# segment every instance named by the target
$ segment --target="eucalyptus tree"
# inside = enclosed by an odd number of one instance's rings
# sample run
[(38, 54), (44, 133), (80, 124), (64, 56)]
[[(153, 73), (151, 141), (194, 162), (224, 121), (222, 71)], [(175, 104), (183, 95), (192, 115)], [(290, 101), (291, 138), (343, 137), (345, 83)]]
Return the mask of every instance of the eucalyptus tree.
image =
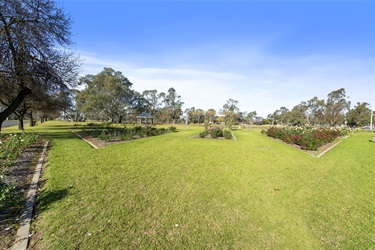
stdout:
[(346, 116), (347, 122), (349, 126), (355, 126), (359, 127), (364, 126), (370, 124), (371, 111), (369, 103), (363, 102), (364, 103), (357, 102), (357, 105), (346, 114)]
[(116, 71), (111, 68), (104, 68), (101, 72), (96, 75), (92, 75), (90, 74), (80, 78), (79, 84), (85, 86), (85, 89), (81, 91), (77, 94), (77, 101), (80, 111), (85, 114), (86, 117), (97, 119), (111, 120), (111, 122), (115, 122), (116, 117), (120, 123), (127, 108), (133, 104), (134, 100), (134, 93), (131, 89), (132, 84), (120, 71)]
[(252, 124), (253, 123), (256, 121), (257, 116), (257, 112), (256, 111), (252, 111), (247, 113), (246, 114), (245, 118), (247, 122)]
[(340, 88), (340, 89), (333, 91), (332, 92), (328, 94), (326, 103), (325, 112), (325, 120), (329, 125), (334, 126), (342, 124), (344, 124), (345, 120), (345, 114), (350, 108), (350, 101), (347, 101), (345, 89), (344, 88)]
[[(2, 0), (0, 6), (0, 99), (8, 103), (0, 113), (0, 129), (3, 121), (16, 110), (22, 104), (26, 97), (41, 86), (49, 91), (45, 92), (49, 94), (61, 91), (68, 91), (70, 86), (75, 86), (78, 70), (80, 65), (77, 56), (67, 48), (71, 45), (70, 34), (70, 28), (71, 22), (68, 16), (51, 0)], [(10, 97), (10, 102), (7, 100), (3, 100)]]
[(169, 88), (167, 93), (162, 95), (164, 104), (165, 105), (163, 110), (165, 114), (166, 122), (169, 123), (171, 118), (173, 122), (174, 125), (182, 114), (182, 107), (184, 103), (184, 102), (181, 101), (181, 96), (177, 94), (176, 90), (172, 87), (173, 88)]
[(152, 114), (150, 115), (154, 115), (160, 110), (161, 104), (161, 97), (157, 90), (146, 90), (142, 92), (142, 95), (145, 101), (146, 108), (148, 113)]
[(213, 123), (215, 118), (216, 112), (215, 110), (211, 108), (206, 111), (205, 110), (204, 117), (204, 121), (205, 129), (208, 129), (209, 125)]
[(326, 107), (325, 102), (323, 99), (321, 100), (317, 97), (316, 96), (311, 99), (307, 101), (306, 113), (306, 116), (308, 124), (313, 125), (322, 124), (324, 123), (324, 119), (325, 107)]
[(194, 106), (193, 107), (185, 109), (185, 111), (184, 112), (187, 117), (189, 123), (192, 122), (194, 123), (195, 115), (196, 110)]
[(290, 122), (293, 125), (303, 125), (307, 123), (306, 113), (307, 107), (307, 103), (305, 102), (301, 102), (301, 103), (293, 107), (293, 109), (289, 112)]
[(229, 129), (232, 129), (232, 127), (234, 124), (238, 116), (239, 109), (238, 106), (238, 100), (230, 99), (223, 105), (223, 110), (222, 108), (221, 113), (225, 115), (225, 122)]

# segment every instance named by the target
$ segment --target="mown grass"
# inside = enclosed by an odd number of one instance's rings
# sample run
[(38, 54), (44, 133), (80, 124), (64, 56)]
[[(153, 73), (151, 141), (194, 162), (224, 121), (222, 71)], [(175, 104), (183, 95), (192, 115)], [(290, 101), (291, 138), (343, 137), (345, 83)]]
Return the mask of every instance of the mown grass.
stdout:
[(190, 249), (333, 249), (373, 248), (375, 244), (375, 157), (375, 143), (370, 142), (372, 134), (368, 132), (355, 133), (321, 158), (315, 158), (301, 151), (262, 135), (257, 129), (235, 130), (237, 141), (198, 139), (189, 137), (202, 131), (203, 127), (179, 127), (178, 132), (160, 136), (141, 139), (110, 146), (95, 150), (68, 131), (72, 128), (69, 123), (49, 122), (36, 128), (40, 132), (45, 132), (44, 137), (53, 139), (48, 165), (45, 175), (47, 179), (40, 196), (39, 213), (33, 227), (43, 238), (35, 245), (40, 249)]

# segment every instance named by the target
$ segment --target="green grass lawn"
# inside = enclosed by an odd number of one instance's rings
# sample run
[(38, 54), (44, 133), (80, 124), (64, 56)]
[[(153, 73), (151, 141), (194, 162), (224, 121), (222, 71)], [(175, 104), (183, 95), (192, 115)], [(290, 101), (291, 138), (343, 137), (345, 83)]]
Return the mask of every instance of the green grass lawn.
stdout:
[(301, 151), (262, 135), (258, 129), (244, 129), (233, 132), (239, 141), (199, 139), (189, 137), (202, 131), (203, 127), (179, 127), (177, 132), (155, 137), (146, 138), (109, 146), (95, 150), (70, 132), (72, 123), (48, 122), (34, 128), (38, 132), (45, 132), (44, 137), (54, 140), (48, 158), (48, 166), (44, 176), (47, 180), (41, 192), (38, 217), (34, 221), (33, 227), (42, 239), (36, 244), (39, 249), (208, 249), (367, 249), (375, 247), (375, 143), (370, 140), (374, 134), (369, 132), (355, 133), (321, 158), (315, 158)]

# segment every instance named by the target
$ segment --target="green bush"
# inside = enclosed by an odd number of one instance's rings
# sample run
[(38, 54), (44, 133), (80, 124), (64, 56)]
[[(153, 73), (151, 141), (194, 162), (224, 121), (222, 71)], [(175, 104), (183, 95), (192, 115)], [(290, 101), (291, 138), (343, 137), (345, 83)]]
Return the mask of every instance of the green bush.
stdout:
[(171, 126), (170, 128), (169, 126), (169, 130), (172, 132), (175, 132), (177, 128), (175, 126)]
[(231, 131), (227, 130), (225, 130), (223, 131), (224, 137), (224, 138), (228, 139), (232, 139), (232, 135)]
[(208, 135), (208, 131), (206, 130), (204, 131), (200, 133), (199, 132), (199, 136), (200, 138), (204, 138)]

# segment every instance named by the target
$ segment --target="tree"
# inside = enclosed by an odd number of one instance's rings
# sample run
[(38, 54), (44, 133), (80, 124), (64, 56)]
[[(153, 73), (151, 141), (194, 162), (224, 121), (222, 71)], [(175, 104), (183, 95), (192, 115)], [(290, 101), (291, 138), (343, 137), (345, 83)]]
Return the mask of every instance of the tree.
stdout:
[(334, 126), (341, 124), (344, 124), (345, 120), (345, 111), (349, 110), (350, 108), (350, 102), (346, 100), (346, 96), (345, 89), (341, 88), (328, 94), (325, 111), (325, 120), (329, 125)]
[(313, 98), (307, 101), (306, 114), (307, 121), (309, 125), (323, 124), (324, 122), (325, 102), (324, 100), (319, 100), (318, 97), (313, 97)]
[(284, 125), (288, 125), (290, 122), (291, 118), (290, 111), (289, 109), (285, 107), (281, 107), (280, 110), (280, 120), (283, 124)]
[(370, 120), (371, 114), (370, 104), (363, 102), (364, 103), (357, 102), (357, 105), (347, 113), (346, 117), (348, 125), (351, 126), (362, 127), (362, 126), (370, 124)]
[(63, 13), (62, 9), (58, 8), (52, 0), (2, 0), (0, 4), (0, 87), (1, 90), (0, 97), (1, 101), (6, 97), (10, 97), (10, 101), (6, 107), (0, 113), (0, 130), (3, 121), (17, 109), (22, 104), (26, 97), (41, 86), (49, 91), (45, 92), (49, 94), (61, 91), (68, 91), (69, 86), (73, 86), (76, 82), (77, 72), (79, 65), (77, 58), (73, 53), (66, 49), (71, 44), (70, 37), (70, 19)]
[(188, 123), (193, 122), (194, 124), (195, 109), (196, 111), (195, 107), (193, 107), (185, 109), (184, 113), (186, 114), (188, 121)]
[(301, 125), (306, 124), (307, 120), (306, 117), (307, 103), (305, 102), (301, 102), (300, 104), (295, 106), (290, 112), (289, 114), (290, 118), (290, 122), (295, 126), (297, 125)]
[(157, 90), (146, 90), (144, 91), (143, 91), (142, 95), (144, 99), (146, 104), (146, 108), (149, 114), (154, 115), (159, 111), (161, 104), (160, 100), (161, 98), (159, 94), (158, 96)]
[(257, 113), (256, 111), (252, 111), (248, 113), (247, 112), (245, 119), (246, 117), (246, 121), (250, 124), (251, 124), (255, 122), (257, 117)]
[(174, 88), (170, 88), (167, 93), (168, 94), (161, 95), (164, 99), (164, 103), (165, 105), (164, 110), (165, 116), (167, 123), (169, 123), (169, 119), (172, 119), (173, 123), (174, 124), (175, 124), (177, 119), (182, 115), (182, 105), (184, 104), (181, 100), (181, 96), (179, 96)]
[(207, 130), (209, 126), (213, 121), (214, 118), (216, 114), (216, 112), (213, 108), (209, 109), (205, 112), (204, 117), (204, 121), (205, 129)]
[(120, 71), (116, 71), (111, 68), (104, 68), (103, 71), (96, 75), (87, 75), (81, 78), (80, 79), (80, 84), (85, 86), (86, 88), (77, 94), (77, 102), (82, 113), (84, 113), (86, 117), (97, 119), (111, 120), (111, 122), (115, 122), (116, 117), (120, 123), (127, 107), (131, 106), (134, 96), (134, 92), (130, 89), (132, 84)]
[(222, 108), (221, 113), (225, 115), (225, 122), (229, 129), (232, 129), (232, 127), (236, 120), (237, 119), (239, 110), (238, 105), (238, 100), (230, 99), (228, 100), (227, 100), (226, 104), (223, 105), (223, 110)]

